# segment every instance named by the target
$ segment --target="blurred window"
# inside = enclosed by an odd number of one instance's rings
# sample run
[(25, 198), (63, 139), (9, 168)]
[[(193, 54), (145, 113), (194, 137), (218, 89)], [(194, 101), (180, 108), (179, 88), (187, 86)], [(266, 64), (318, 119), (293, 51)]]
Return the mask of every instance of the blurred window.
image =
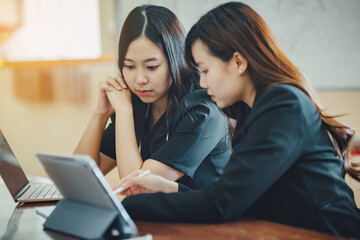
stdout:
[(80, 59), (91, 59), (101, 57), (101, 44), (100, 27), (99, 4), (98, 0), (21, 0), (21, 25), (8, 39), (4, 44), (4, 53), (7, 61), (36, 61), (57, 60)]

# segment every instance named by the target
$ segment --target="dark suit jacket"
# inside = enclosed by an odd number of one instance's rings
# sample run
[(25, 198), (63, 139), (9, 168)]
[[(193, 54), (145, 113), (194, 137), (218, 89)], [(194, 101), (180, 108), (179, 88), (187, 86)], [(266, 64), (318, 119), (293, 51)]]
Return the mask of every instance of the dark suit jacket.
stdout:
[(242, 216), (247, 216), (290, 225), (343, 236), (360, 237), (360, 216), (355, 204), (352, 190), (348, 187), (343, 178), (343, 161), (337, 157), (327, 132), (315, 107), (309, 98), (297, 88), (289, 85), (278, 85), (270, 88), (262, 95), (256, 97), (253, 107), (245, 123), (244, 133), (240, 142), (234, 149), (233, 153), (219, 180), (208, 187), (198, 190), (168, 194), (161, 193), (138, 195), (126, 198), (123, 203), (130, 215), (136, 220), (145, 220), (183, 222), (221, 222), (234, 220)]

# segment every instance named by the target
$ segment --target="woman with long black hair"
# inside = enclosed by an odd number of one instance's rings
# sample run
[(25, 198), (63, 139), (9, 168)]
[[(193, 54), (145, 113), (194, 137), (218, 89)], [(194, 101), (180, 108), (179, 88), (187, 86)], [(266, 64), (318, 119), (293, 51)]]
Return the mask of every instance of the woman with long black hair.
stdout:
[[(119, 41), (118, 64), (120, 75), (115, 77), (109, 77), (100, 83), (98, 105), (92, 116), (91, 120), (74, 153), (88, 154), (95, 160), (104, 174), (117, 167), (120, 179), (137, 169), (148, 170), (171, 181), (177, 181), (193, 189), (208, 185), (220, 175), (231, 153), (231, 149), (228, 145), (228, 120), (211, 100), (204, 90), (199, 89), (199, 74), (190, 72), (185, 63), (184, 52), (185, 32), (179, 20), (170, 10), (164, 7), (151, 5), (144, 5), (135, 8), (130, 12), (123, 25)], [(104, 129), (109, 118), (111, 118), (111, 124)]]

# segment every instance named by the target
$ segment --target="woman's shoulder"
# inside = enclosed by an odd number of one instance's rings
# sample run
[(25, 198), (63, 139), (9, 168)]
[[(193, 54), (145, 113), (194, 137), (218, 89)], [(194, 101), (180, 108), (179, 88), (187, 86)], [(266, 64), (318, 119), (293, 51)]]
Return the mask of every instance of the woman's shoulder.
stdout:
[(281, 93), (285, 94), (286, 93), (290, 96), (292, 95), (297, 96), (301, 95), (301, 96), (305, 94), (305, 93), (301, 91), (298, 87), (288, 84), (277, 84), (267, 89), (267, 91), (265, 91), (264, 95), (267, 94), (276, 94)]
[(192, 91), (187, 94), (181, 98), (179, 107), (176, 111), (173, 118), (174, 127), (182, 121), (188, 122), (195, 126), (200, 125), (209, 120), (211, 121), (213, 120), (218, 122), (223, 121), (223, 122), (227, 121), (226, 117), (220, 110), (214, 102), (213, 102), (205, 89), (199, 89)]
[(279, 84), (269, 88), (260, 96), (256, 100), (251, 111), (252, 119), (257, 117), (260, 114), (266, 114), (269, 118), (271, 115), (275, 115), (272, 117), (278, 117), (280, 113), (285, 114), (287, 118), (299, 121), (299, 119), (307, 119), (306, 123), (307, 122), (317, 122), (319, 119), (319, 115), (317, 114), (317, 110), (314, 104), (308, 95), (303, 92), (302, 90), (295, 86), (287, 84)]
[(207, 93), (206, 89), (198, 89), (188, 93), (184, 96), (181, 98), (180, 103), (181, 104), (186, 108), (184, 109), (190, 109), (198, 105), (205, 105), (209, 104), (211, 105), (215, 105), (208, 94)]
[(288, 84), (280, 84), (269, 87), (261, 96), (260, 95), (254, 104), (267, 106), (269, 105), (278, 104), (288, 103), (286, 104), (299, 105), (297, 106), (302, 107), (305, 105), (309, 106), (309, 105), (313, 106), (313, 104), (309, 97), (302, 90), (295, 86)]

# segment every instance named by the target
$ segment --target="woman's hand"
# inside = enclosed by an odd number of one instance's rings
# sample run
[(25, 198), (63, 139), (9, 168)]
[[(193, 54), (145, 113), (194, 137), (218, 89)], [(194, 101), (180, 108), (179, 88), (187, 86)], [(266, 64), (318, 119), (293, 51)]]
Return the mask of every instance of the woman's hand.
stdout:
[(115, 111), (117, 111), (121, 109), (132, 109), (131, 94), (131, 92), (127, 86), (124, 80), (120, 75), (113, 77), (108, 77), (106, 81), (107, 88), (106, 93), (108, 99)]
[(120, 202), (121, 202), (128, 196), (126, 196), (122, 194), (118, 194), (117, 197)]
[[(108, 95), (109, 92), (118, 92), (124, 89), (127, 89), (127, 86), (125, 82), (120, 76), (112, 77), (108, 76), (105, 81), (101, 81), (99, 85), (99, 95), (97, 109), (98, 114), (103, 115), (109, 116), (115, 111), (111, 101)], [(130, 103), (131, 101), (131, 96), (130, 98)], [(111, 96), (113, 99), (112, 95)]]
[(158, 175), (151, 174), (149, 175), (139, 177), (137, 176), (145, 171), (137, 170), (122, 179), (119, 184), (116, 188), (120, 187), (120, 186), (126, 189), (120, 194), (126, 196), (144, 193), (153, 193), (157, 192), (172, 193), (178, 191), (178, 185), (176, 182), (170, 181)]

